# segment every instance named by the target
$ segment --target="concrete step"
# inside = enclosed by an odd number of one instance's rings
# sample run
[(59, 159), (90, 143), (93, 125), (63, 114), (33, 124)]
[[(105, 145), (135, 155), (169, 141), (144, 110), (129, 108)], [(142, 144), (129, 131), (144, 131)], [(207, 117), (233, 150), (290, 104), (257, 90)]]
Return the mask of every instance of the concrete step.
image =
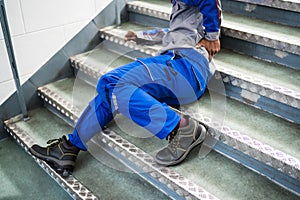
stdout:
[[(226, 91), (228, 95), (243, 102), (248, 103), (259, 108), (275, 114), (291, 121), (298, 123), (300, 123), (300, 78), (300, 71), (283, 67), (280, 65), (253, 58), (249, 56), (243, 55), (226, 50), (222, 50), (216, 57), (217, 70), (222, 74), (223, 81), (226, 87)], [(128, 48), (142, 52), (149, 55), (155, 55), (160, 48), (160, 45), (146, 46), (137, 45), (133, 42), (125, 42), (123, 38), (128, 30), (146, 30), (151, 28), (129, 22), (123, 24), (117, 28), (113, 26), (103, 28), (99, 31), (101, 32), (100, 37), (106, 40)]]
[[(207, 197), (212, 198), (215, 196), (221, 199), (239, 199), (243, 198), (250, 199), (259, 199), (270, 198), (271, 195), (277, 198), (282, 195), (283, 198), (288, 198), (292, 199), (297, 197), (290, 193), (281, 189), (262, 176), (248, 170), (238, 163), (233, 162), (221, 155), (214, 152), (209, 153), (204, 159), (200, 158), (196, 149), (183, 164), (174, 167), (164, 168), (157, 165), (152, 158), (159, 149), (166, 145), (166, 141), (159, 140), (121, 115), (117, 115), (114, 121), (108, 125), (109, 132), (104, 133), (104, 142), (116, 151), (129, 158), (133, 156), (139, 161), (132, 159), (137, 165), (160, 181), (168, 183), (170, 188), (177, 188), (177, 192), (187, 198), (205, 198)], [(67, 79), (47, 85), (43, 87), (39, 88), (39, 94), (49, 106), (55, 105), (56, 109), (60, 114), (64, 114), (65, 118), (71, 115), (76, 116), (75, 119), (80, 115), (74, 113), (75, 110), (81, 110), (81, 107), (95, 95), (93, 87), (74, 77), (73, 79)], [(204, 104), (200, 106), (207, 109), (206, 103), (209, 97), (204, 96)], [(81, 96), (81, 100), (73, 101), (77, 95)], [(66, 108), (71, 104), (74, 108)], [(150, 170), (144, 166), (151, 166)], [(278, 173), (271, 175), (277, 177)], [(155, 172), (159, 172), (158, 176)], [(251, 191), (258, 191), (254, 193)]]
[[(75, 170), (71, 176), (67, 178), (62, 177), (58, 174), (45, 162), (33, 157), (40, 166), (74, 199), (83, 199), (87, 200), (98, 199), (141, 199), (147, 197), (147, 199), (168, 199), (173, 196), (165, 195), (150, 184), (146, 182), (137, 174), (129, 170), (125, 171), (120, 169), (127, 169), (122, 164), (102, 150), (97, 148), (97, 157), (91, 152), (81, 152), (78, 157)], [(45, 108), (38, 108), (29, 112), (30, 120), (25, 122), (20, 118), (17, 117), (5, 122), (5, 128), (22, 147), (31, 155), (28, 151), (28, 148), (35, 143), (42, 145), (46, 145), (46, 142), (50, 139), (57, 138), (72, 131), (72, 127), (56, 116)]]
[[(300, 41), (299, 43), (300, 33), (299, 28), (292, 27), (268, 22), (261, 20), (223, 12), (222, 30), (222, 36), (221, 40), (223, 48), (227, 48), (266, 60), (278, 63), (291, 68), (300, 69), (298, 63), (300, 52)], [(171, 5), (168, 1), (163, 2), (159, 1), (132, 1), (128, 3), (127, 8), (129, 12), (129, 21), (139, 23), (151, 27), (155, 26), (164, 27), (168, 27), (168, 21), (171, 10)]]
[(222, 5), (223, 11), (242, 15), (276, 23), (279, 23), (287, 25), (296, 27), (300, 27), (300, 2), (298, 1), (275, 0), (267, 2), (268, 1), (248, 0), (222, 0)]

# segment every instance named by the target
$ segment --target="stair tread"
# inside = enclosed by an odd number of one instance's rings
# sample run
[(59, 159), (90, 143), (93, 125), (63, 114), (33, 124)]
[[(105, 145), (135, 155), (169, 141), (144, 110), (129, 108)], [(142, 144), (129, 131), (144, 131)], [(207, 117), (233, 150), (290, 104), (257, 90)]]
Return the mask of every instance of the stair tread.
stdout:
[(119, 66), (125, 62), (129, 62), (132, 61), (132, 60), (115, 52), (102, 48), (101, 43), (96, 49), (71, 57), (71, 59), (77, 59), (83, 62), (95, 67), (99, 66), (99, 71), (104, 72), (111, 70), (111, 68), (114, 68)]
[[(226, 113), (219, 113), (227, 115), (223, 116), (218, 116), (217, 120), (224, 120), (222, 125), (230, 127), (231, 129), (239, 131), (242, 135), (248, 136), (265, 144), (272, 146), (273, 148), (283, 152), (299, 160), (300, 160), (300, 141), (298, 132), (300, 125), (288, 122), (273, 115), (236, 101), (226, 97), (225, 107), (226, 105)], [(66, 101), (71, 101), (74, 99), (73, 95), (78, 90), (81, 95), (88, 99), (83, 100), (81, 97), (80, 107), (83, 101), (89, 101), (93, 97), (80, 92), (83, 90), (79, 87), (85, 88), (84, 91), (89, 91), (89, 93), (93, 93), (94, 87), (87, 84), (82, 81), (76, 79), (70, 78), (46, 85), (46, 87), (50, 88), (54, 85), (56, 85), (55, 93), (56, 93), (60, 96), (64, 96)], [(205, 94), (198, 102), (191, 105), (191, 110), (197, 110), (206, 116), (210, 117), (214, 116), (215, 107), (211, 105), (211, 100), (208, 94)], [(60, 88), (65, 88), (69, 86), (69, 90), (60, 90)], [(74, 88), (74, 83), (77, 84)], [(78, 82), (82, 82), (79, 85)]]
[[(92, 191), (96, 195), (102, 199), (117, 199), (122, 196), (122, 199), (130, 199), (134, 198), (141, 199), (145, 196), (150, 199), (169, 199), (153, 187), (146, 183), (137, 175), (131, 172), (123, 172), (115, 169), (96, 159), (88, 152), (81, 152), (78, 157), (73, 176)], [(29, 112), (30, 120), (26, 122), (22, 121), (16, 122), (16, 125), (29, 134), (35, 142), (41, 145), (46, 145), (46, 143), (49, 139), (58, 138), (71, 132), (72, 128), (59, 118), (46, 109), (44, 108), (38, 108)], [(118, 163), (111, 158), (105, 157), (111, 160), (113, 164)], [(112, 186), (119, 189), (112, 191)]]
[[(237, 30), (242, 32), (246, 32), (252, 34), (257, 35), (261, 37), (276, 40), (287, 43), (293, 45), (300, 46), (300, 33), (299, 28), (289, 27), (289, 26), (272, 23), (261, 20), (228, 13), (223, 12), (223, 18), (221, 26), (228, 29)], [(171, 5), (169, 2), (153, 1), (133, 1), (128, 4), (134, 4), (147, 7), (155, 10), (162, 11), (166, 13), (170, 14), (171, 10)]]
[(226, 13), (223, 14), (224, 19), (222, 22), (223, 26), (227, 28), (237, 29), (238, 30), (256, 35), (258, 35), (265, 38), (269, 38), (275, 40), (277, 40), (298, 46), (300, 46), (300, 40), (299, 42), (300, 34), (299, 28), (290, 27), (285, 25), (282, 25), (264, 21), (262, 20), (251, 18), (238, 15)]
[[(240, 199), (244, 198), (259, 199), (269, 198), (292, 199), (296, 199), (296, 196), (288, 192), (255, 173), (250, 171), (238, 164), (217, 154), (212, 152), (205, 159), (201, 160), (196, 158), (192, 158), (183, 164), (172, 168), (173, 169), (181, 172), (186, 176), (192, 177), (196, 183), (205, 185), (205, 189), (216, 195), (222, 199)], [(110, 198), (116, 194), (115, 198), (122, 196), (122, 199), (140, 198), (147, 197), (147, 199), (165, 199), (166, 197), (161, 195), (139, 179), (135, 174), (125, 173), (113, 170), (95, 159), (86, 152), (79, 154), (78, 161), (73, 175), (86, 185), (95, 194), (105, 199)], [(71, 128), (61, 120), (42, 107), (34, 110), (30, 111), (31, 120), (27, 122), (20, 121), (16, 122), (17, 126), (29, 133), (34, 140), (40, 144), (44, 144), (48, 139), (58, 137), (69, 132)], [(119, 189), (111, 193), (111, 185)], [(194, 173), (196, 171), (200, 173)], [(214, 169), (212, 174), (212, 169)]]
[(300, 93), (300, 71), (294, 70), (290, 68), (283, 67), (278, 64), (256, 59), (252, 57), (233, 52), (225, 49), (222, 49), (215, 57), (215, 61), (217, 65), (224, 67), (222, 68), (230, 69), (243, 74), (249, 77), (262, 80), (280, 86), (284, 88), (293, 90), (298, 93)]
[[(248, 77), (262, 80), (264, 82), (270, 83), (280, 87), (288, 90), (292, 90), (300, 96), (300, 73), (299, 71), (284, 67), (278, 64), (272, 63), (254, 58), (246, 55), (242, 55), (225, 49), (221, 49), (221, 51), (216, 55), (215, 59), (216, 63), (225, 68), (234, 70), (236, 72), (240, 72), (244, 74)], [(115, 37), (123, 38), (128, 30), (148, 30), (151, 28), (142, 25), (131, 23), (133, 22), (126, 22), (116, 29), (113, 26), (104, 28), (99, 31), (104, 32), (117, 36)], [(161, 45), (156, 45), (148, 47), (155, 50), (160, 50)], [(127, 44), (130, 45), (131, 41)]]

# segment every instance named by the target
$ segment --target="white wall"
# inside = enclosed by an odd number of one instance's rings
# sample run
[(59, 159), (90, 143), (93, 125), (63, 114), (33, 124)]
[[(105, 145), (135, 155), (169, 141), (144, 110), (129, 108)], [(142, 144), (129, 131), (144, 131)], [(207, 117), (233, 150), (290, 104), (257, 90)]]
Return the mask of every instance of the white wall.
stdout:
[[(22, 83), (23, 83), (29, 78), (61, 48), (92, 19), (113, 0), (4, 0), (8, 17), (10, 30), (12, 37), (19, 75)], [(0, 37), (0, 105), (12, 94), (15, 92), (15, 86), (7, 54), (3, 37), (2, 29), (1, 28)]]

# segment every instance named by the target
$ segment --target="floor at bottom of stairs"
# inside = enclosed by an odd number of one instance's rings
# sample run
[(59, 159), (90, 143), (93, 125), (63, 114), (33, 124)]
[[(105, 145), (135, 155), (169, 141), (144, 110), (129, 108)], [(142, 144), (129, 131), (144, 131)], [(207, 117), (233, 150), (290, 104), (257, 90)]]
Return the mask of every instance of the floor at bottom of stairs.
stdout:
[(42, 200), (53, 199), (62, 200), (71, 199), (71, 197), (52, 179), (48, 176), (22, 148), (11, 138), (8, 138), (0, 142), (0, 200), (21, 200), (44, 199)]

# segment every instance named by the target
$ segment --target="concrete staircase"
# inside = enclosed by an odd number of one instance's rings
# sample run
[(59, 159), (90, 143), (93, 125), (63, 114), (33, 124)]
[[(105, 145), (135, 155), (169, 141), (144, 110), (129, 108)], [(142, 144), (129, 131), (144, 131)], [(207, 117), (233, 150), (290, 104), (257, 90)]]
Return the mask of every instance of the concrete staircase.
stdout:
[[(299, 20), (300, 16), (300, 2), (279, 0), (267, 4), (254, 0), (223, 0), (222, 50), (215, 58), (217, 72), (207, 91), (201, 100), (190, 105), (182, 107), (180, 112), (186, 113), (210, 126), (210, 134), (203, 148), (194, 150), (184, 163), (173, 167), (162, 167), (156, 164), (153, 157), (157, 151), (168, 143), (159, 140), (121, 115), (117, 115), (104, 132), (90, 142), (91, 151), (80, 153), (74, 173), (68, 178), (60, 177), (47, 163), (34, 158), (43, 169), (75, 199), (215, 199), (299, 199), (300, 193), (300, 40)], [(100, 76), (114, 68), (125, 64), (137, 57), (144, 57), (155, 54), (160, 46), (140, 46), (133, 42), (124, 42), (124, 34), (129, 30), (146, 30), (156, 27), (167, 27), (171, 5), (168, 1), (142, 1), (128, 1), (126, 5), (126, 20), (117, 26), (108, 26), (100, 29), (100, 37), (104, 40), (93, 50), (69, 57), (76, 76), (71, 77), (44, 85), (38, 89), (38, 96), (44, 100), (44, 106), (30, 111), (31, 120), (27, 122), (21, 121), (20, 115), (5, 121), (5, 128), (27, 152), (29, 147), (34, 143), (45, 144), (47, 140), (59, 137), (72, 131), (72, 127), (89, 101), (96, 95), (95, 84)]]

